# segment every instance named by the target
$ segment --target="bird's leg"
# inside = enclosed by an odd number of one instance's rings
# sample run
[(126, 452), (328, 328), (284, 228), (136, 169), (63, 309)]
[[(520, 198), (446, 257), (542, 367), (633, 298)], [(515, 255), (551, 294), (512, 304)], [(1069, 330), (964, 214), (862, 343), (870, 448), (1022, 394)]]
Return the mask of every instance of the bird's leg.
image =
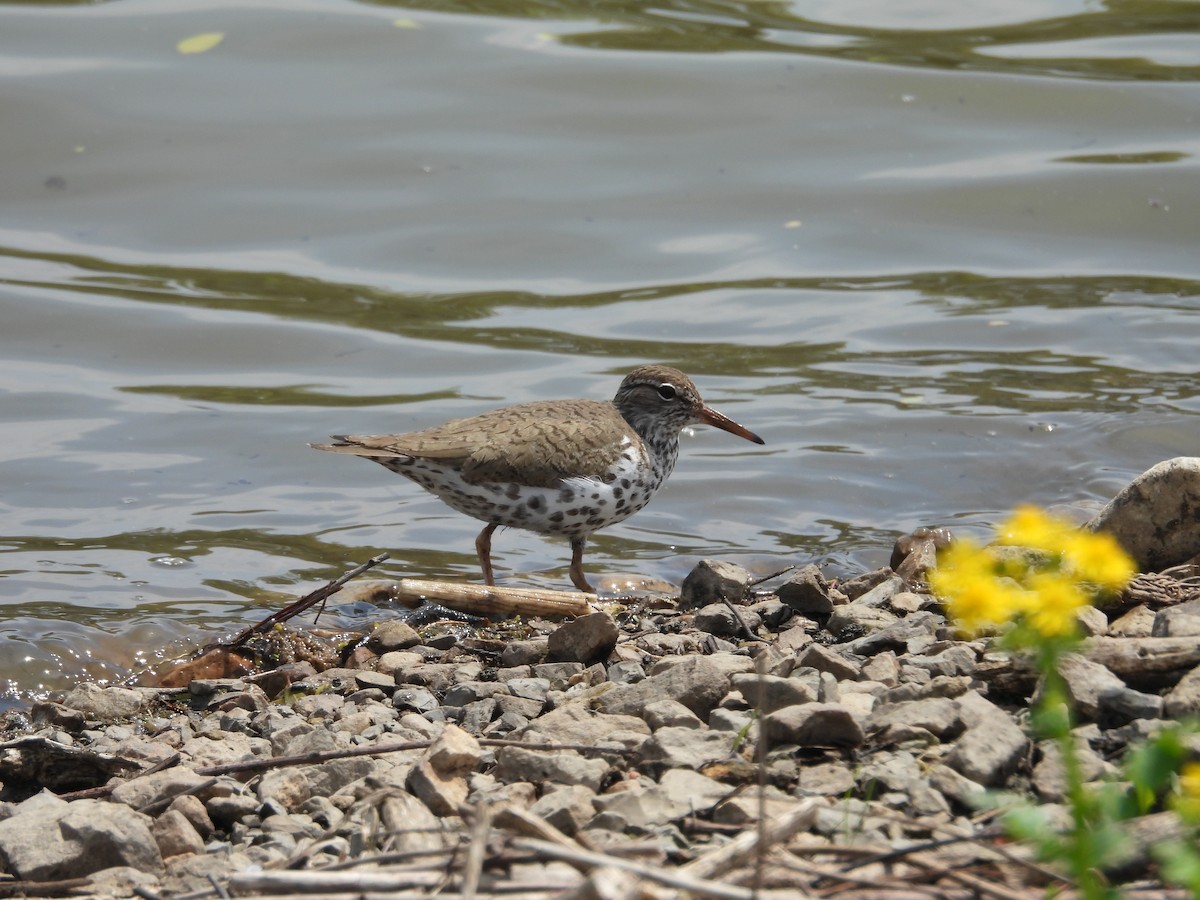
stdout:
[(586, 543), (586, 537), (571, 537), (572, 558), (570, 572), (572, 582), (579, 590), (589, 593), (596, 593), (584, 574), (582, 563), (583, 550)]
[(491, 536), (498, 526), (495, 522), (485, 526), (476, 538), (475, 544), (483, 575), (488, 586), (494, 586), (495, 584), (490, 557), (491, 545)]

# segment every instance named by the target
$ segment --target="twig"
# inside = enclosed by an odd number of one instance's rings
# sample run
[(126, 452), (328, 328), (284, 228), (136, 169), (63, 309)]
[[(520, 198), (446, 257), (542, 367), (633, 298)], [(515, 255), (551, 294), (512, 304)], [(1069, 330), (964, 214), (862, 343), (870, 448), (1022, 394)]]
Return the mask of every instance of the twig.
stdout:
[(785, 842), (798, 832), (810, 826), (815, 819), (820, 803), (812, 798), (797, 803), (793, 809), (771, 821), (767, 827), (759, 832), (746, 832), (724, 845), (680, 867), (679, 871), (689, 876), (706, 877), (732, 869), (754, 856), (761, 846), (763, 850), (772, 845)]
[(479, 884), (486, 853), (487, 841), (491, 826), (492, 814), (490, 807), (486, 802), (481, 802), (474, 810), (475, 817), (470, 844), (468, 845), (462, 878), (462, 893), (465, 900), (475, 900)]
[(330, 582), (255, 624), (246, 628), (228, 642), (217, 642), (216, 647), (228, 649), (239, 647), (252, 636), (267, 632), (276, 625), (288, 620), (306, 611), (313, 606), (322, 602), (342, 588), (346, 582), (379, 564), (390, 557), (388, 553), (381, 553)]
[(592, 868), (605, 866), (631, 872), (644, 879), (704, 896), (718, 898), (722, 900), (751, 900), (752, 892), (747, 889), (704, 879), (678, 869), (673, 870), (639, 863), (598, 852), (564, 847), (554, 843), (531, 838), (517, 838), (511, 843), (514, 847), (535, 852), (540, 855), (562, 860), (574, 865)]

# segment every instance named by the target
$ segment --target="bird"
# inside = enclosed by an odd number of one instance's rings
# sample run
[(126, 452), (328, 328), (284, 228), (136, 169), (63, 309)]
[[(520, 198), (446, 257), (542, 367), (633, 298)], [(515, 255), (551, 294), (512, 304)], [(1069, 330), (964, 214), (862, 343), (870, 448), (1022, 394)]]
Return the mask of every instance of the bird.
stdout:
[(486, 585), (495, 586), (491, 557), (491, 538), (497, 527), (506, 526), (569, 538), (572, 554), (569, 577), (579, 591), (595, 593), (583, 570), (583, 553), (588, 537), (597, 530), (622, 521), (643, 508), (671, 474), (678, 459), (680, 430), (692, 424), (707, 424), (762, 446), (763, 438), (705, 404), (693, 381), (679, 369), (650, 363), (636, 367), (625, 376), (612, 401), (573, 399), (537, 401), (508, 406), (410, 433), (382, 435), (333, 435), (331, 443), (311, 443), (313, 449), (364, 457), (412, 480), (454, 509), (486, 523), (474, 542)]

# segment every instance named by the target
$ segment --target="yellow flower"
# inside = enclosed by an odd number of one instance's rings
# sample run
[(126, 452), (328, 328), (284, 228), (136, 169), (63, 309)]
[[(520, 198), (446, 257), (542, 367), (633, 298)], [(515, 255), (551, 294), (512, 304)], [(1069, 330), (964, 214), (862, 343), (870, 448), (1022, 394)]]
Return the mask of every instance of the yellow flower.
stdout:
[(965, 539), (956, 542), (940, 554), (938, 567), (929, 574), (930, 586), (945, 600), (947, 613), (961, 632), (973, 635), (1011, 621), (1021, 610), (1023, 602), (1021, 589), (1009, 579), (997, 577), (995, 560), (987, 551), (974, 542)]
[(1025, 505), (1017, 508), (1007, 520), (999, 526), (997, 543), (1042, 549), (1051, 553), (1059, 553), (1075, 529), (1068, 521), (1048, 514), (1035, 506)]
[(1047, 637), (1059, 637), (1074, 633), (1077, 629), (1077, 610), (1089, 604), (1089, 597), (1073, 577), (1055, 572), (1044, 572), (1031, 575), (1028, 580), (1029, 591), (1023, 619), (1038, 633)]
[(1179, 793), (1176, 797), (1173, 805), (1184, 819), (1193, 822), (1200, 821), (1200, 762), (1192, 761), (1183, 765), (1179, 774)]
[(1089, 533), (1080, 531), (1072, 535), (1063, 548), (1065, 564), (1081, 579), (1114, 590), (1120, 589), (1137, 573), (1134, 563), (1112, 535), (1102, 532)]

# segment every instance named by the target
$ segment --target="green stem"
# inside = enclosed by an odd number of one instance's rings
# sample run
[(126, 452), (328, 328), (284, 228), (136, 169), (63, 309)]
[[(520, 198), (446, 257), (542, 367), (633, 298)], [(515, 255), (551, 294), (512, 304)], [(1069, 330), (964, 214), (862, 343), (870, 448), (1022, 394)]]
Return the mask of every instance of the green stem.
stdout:
[(1065, 681), (1058, 670), (1058, 654), (1054, 648), (1045, 648), (1041, 665), (1045, 680), (1039, 709), (1044, 735), (1058, 743), (1066, 784), (1066, 795), (1072, 818), (1072, 831), (1067, 837), (1069, 867), (1084, 900), (1107, 900), (1114, 895), (1101, 873), (1094, 828), (1096, 824), (1092, 800), (1085, 791), (1083, 773), (1074, 737)]

